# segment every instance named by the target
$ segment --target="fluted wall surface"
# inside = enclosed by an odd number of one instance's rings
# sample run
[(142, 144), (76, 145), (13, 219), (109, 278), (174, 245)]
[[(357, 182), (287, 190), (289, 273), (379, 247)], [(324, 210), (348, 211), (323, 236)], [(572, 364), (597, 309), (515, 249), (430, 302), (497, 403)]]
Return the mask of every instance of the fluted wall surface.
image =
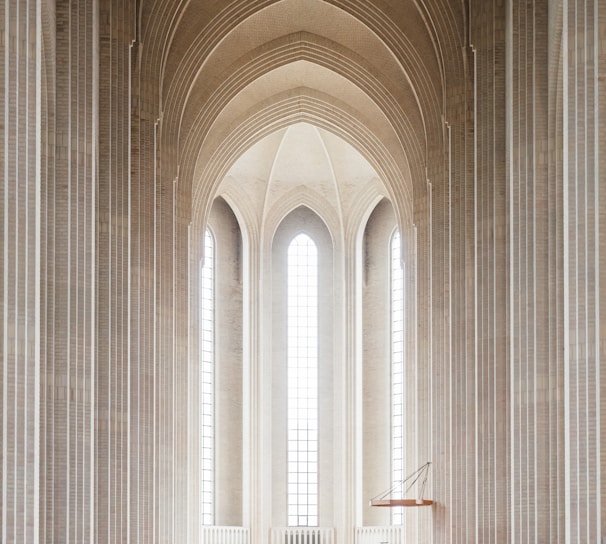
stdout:
[(131, 521), (129, 508), (130, 472), (129, 454), (131, 433), (130, 408), (131, 393), (130, 384), (130, 261), (131, 243), (130, 220), (130, 64), (131, 43), (134, 38), (134, 6), (128, 0), (99, 1), (98, 12), (99, 59), (98, 107), (99, 122), (98, 135), (99, 155), (98, 159), (97, 224), (98, 231), (95, 246), (97, 262), (97, 320), (95, 393), (96, 397), (95, 437), (96, 446), (95, 459), (96, 496), (95, 519), (95, 533), (99, 542), (123, 542), (127, 540)]
[(158, 518), (155, 511), (157, 502), (155, 470), (157, 456), (155, 427), (156, 421), (156, 323), (154, 317), (156, 310), (156, 205), (157, 193), (155, 152), (158, 114), (156, 104), (149, 97), (149, 83), (141, 76), (141, 33), (137, 23), (134, 30), (135, 39), (130, 51), (131, 83), (130, 113), (131, 117), (130, 150), (130, 273), (129, 351), (130, 363), (129, 377), (130, 407), (129, 474), (130, 488), (129, 517), (131, 542), (152, 542), (156, 539)]
[(2, 235), (0, 258), (0, 305), (2, 313), (0, 387), (1, 416), (0, 420), (1, 486), (0, 513), (2, 521), (0, 538), (1, 542), (20, 542), (33, 541), (38, 538), (41, 490), (39, 484), (40, 451), (37, 445), (40, 427), (40, 322), (39, 318), (40, 292), (40, 226), (41, 174), (39, 166), (40, 143), (37, 131), (41, 121), (40, 103), (41, 93), (41, 26), (40, 7), (36, 1), (19, 1), (3, 6), (3, 16), (0, 20), (0, 82), (0, 158), (2, 186), (0, 212), (0, 231)]
[(514, 2), (511, 11), (508, 69), (512, 81), (508, 98), (508, 191), (510, 247), (510, 376), (511, 536), (515, 542), (598, 542), (602, 537), (600, 421), (603, 404), (600, 380), (600, 309), (605, 303), (599, 280), (603, 270), (599, 248), (604, 236), (603, 223), (598, 219), (604, 208), (604, 176), (599, 177), (599, 118), (598, 81), (601, 35), (604, 31), (604, 4), (588, 2), (536, 2), (531, 5)]
[[(472, 47), (465, 41), (446, 53), (443, 141), (432, 142), (428, 155), (428, 181), (426, 194), (415, 198), (417, 237), (417, 370), (420, 380), (416, 384), (418, 398), (422, 401), (418, 408), (417, 437), (419, 465), (426, 459), (432, 461), (432, 494), (436, 503), (431, 524), (419, 531), (419, 538), (435, 542), (469, 542), (482, 539), (478, 511), (482, 506), (476, 489), (478, 485), (490, 485), (490, 480), (482, 481), (478, 465), (492, 457), (493, 450), (478, 438), (478, 423), (483, 414), (494, 410), (493, 399), (489, 392), (490, 372), (496, 363), (489, 358), (485, 359), (485, 371), (481, 374), (475, 365), (476, 355), (481, 348), (477, 336), (477, 289), (491, 276), (494, 266), (488, 255), (485, 268), (479, 269), (475, 263), (484, 240), (474, 206), (479, 196), (474, 173), (485, 165), (475, 161), (474, 134), (474, 60)], [(482, 158), (497, 169), (496, 156), (487, 149)], [(491, 182), (482, 187), (486, 194), (496, 190)], [(485, 17), (483, 4), (476, 9), (478, 19)], [(485, 341), (489, 350), (495, 339), (487, 335)], [(498, 147), (498, 142), (487, 140), (485, 145)], [(490, 53), (495, 53), (491, 43)]]
[[(460, 498), (468, 508), (475, 500), (476, 540), (484, 542), (597, 542), (602, 538), (601, 421), (603, 407), (600, 365), (600, 311), (605, 301), (599, 278), (603, 270), (599, 248), (603, 241), (603, 177), (599, 175), (600, 126), (599, 67), (605, 8), (597, 2), (510, 2), (501, 5), (484, 3), (472, 6), (470, 39), (474, 49), (475, 121), (475, 192), (473, 208), (475, 226), (475, 385), (476, 455), (467, 475), (478, 478), (472, 498)], [(461, 418), (454, 415), (455, 427), (465, 426)], [(452, 303), (460, 307), (455, 294)]]
[(560, 177), (556, 173), (556, 188), (562, 193), (562, 239), (557, 251), (561, 252), (563, 261), (562, 326), (564, 394), (563, 398), (564, 432), (562, 437), (564, 452), (564, 513), (568, 522), (563, 530), (567, 541), (594, 542), (604, 538), (606, 527), (601, 524), (605, 505), (600, 488), (604, 466), (601, 462), (600, 421), (605, 415), (603, 410), (604, 354), (605, 322), (600, 319), (606, 300), (604, 289), (604, 254), (600, 251), (605, 237), (604, 211), (606, 207), (606, 179), (604, 175), (604, 139), (600, 140), (598, 130), (603, 130), (604, 119), (600, 118), (599, 87), (604, 88), (604, 33), (606, 29), (606, 5), (598, 0), (573, 1), (562, 1), (562, 119), (563, 145)]
[(603, 92), (604, 5), (597, 2), (510, 2), (502, 3), (475, 2), (471, 4), (469, 72), (473, 96), (466, 96), (473, 113), (471, 124), (457, 105), (466, 87), (448, 86), (445, 183), (436, 164), (428, 169), (431, 224), (428, 237), (423, 195), (415, 200), (419, 244), (417, 248), (419, 271), (431, 264), (431, 290), (423, 273), (418, 274), (419, 325), (431, 315), (432, 325), (419, 330), (418, 353), (431, 364), (433, 471), (434, 514), (433, 537), (435, 542), (598, 542), (603, 536), (602, 430), (603, 422), (603, 318), (603, 252), (604, 176), (600, 174)]
[(505, 68), (506, 16), (504, 3), (474, 3), (474, 12), (471, 17), (470, 39), (473, 48), (474, 110), (474, 192), (472, 208), (475, 226), (475, 247), (473, 253), (475, 276), (473, 284), (474, 321), (469, 330), (475, 330), (473, 363), (474, 389), (468, 390), (475, 413), (475, 422), (469, 421), (475, 428), (476, 454), (468, 466), (470, 472), (475, 473), (476, 482), (470, 490), (476, 501), (476, 521), (469, 519), (469, 527), (476, 525), (474, 538), (483, 542), (507, 542), (509, 530), (509, 473), (508, 436), (512, 423), (505, 415), (509, 406), (509, 378), (507, 356), (509, 328), (507, 296), (509, 292), (507, 263), (508, 253), (507, 212), (505, 166), (506, 86)]
[(560, 206), (549, 178), (549, 111), (548, 90), (550, 65), (548, 42), (548, 2), (537, 2), (533, 5), (515, 3), (510, 13), (508, 60), (507, 72), (511, 83), (508, 94), (509, 131), (508, 136), (508, 188), (510, 251), (509, 278), (510, 330), (509, 355), (511, 388), (509, 413), (511, 420), (510, 450), (511, 470), (512, 539), (523, 542), (560, 541), (563, 516), (554, 515), (560, 508), (564, 491), (560, 475), (564, 467), (557, 438), (564, 427), (562, 416), (563, 381), (561, 349), (561, 327), (554, 311), (561, 299), (557, 277), (550, 265), (550, 251), (557, 250), (557, 245), (550, 246), (550, 240), (561, 239)]
[(71, 2), (57, 2), (55, 9), (55, 51), (50, 53), (55, 75), (55, 102), (49, 105), (49, 114), (54, 115), (54, 135), (49, 132), (49, 154), (54, 156), (54, 170), (50, 170), (44, 203), (45, 219), (41, 232), (45, 250), (45, 277), (41, 279), (44, 286), (45, 359), (42, 365), (41, 412), (44, 463), (45, 495), (43, 502), (44, 520), (42, 539), (47, 542), (92, 541), (94, 533), (93, 518), (95, 496), (94, 479), (94, 408), (95, 404), (96, 268), (95, 242), (96, 232), (97, 147), (96, 128), (96, 3), (92, 0), (76, 4)]

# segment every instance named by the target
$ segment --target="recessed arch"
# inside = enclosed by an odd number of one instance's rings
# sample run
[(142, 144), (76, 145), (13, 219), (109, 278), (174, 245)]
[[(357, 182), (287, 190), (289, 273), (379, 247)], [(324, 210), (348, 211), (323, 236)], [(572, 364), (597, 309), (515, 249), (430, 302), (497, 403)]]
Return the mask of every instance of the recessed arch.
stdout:
[(330, 249), (330, 253), (334, 253), (334, 240), (327, 225), (325, 220), (311, 207), (304, 204), (300, 204), (283, 216), (273, 233), (270, 242), (272, 250), (282, 251), (289, 245), (291, 240), (299, 233), (307, 233), (314, 241), (320, 252), (324, 250)]
[(221, 146), (208, 155), (199, 155), (195, 177), (196, 182), (193, 197), (193, 222), (203, 224), (211, 200), (219, 183), (235, 160), (248, 148), (267, 135), (283, 127), (298, 121), (305, 121), (330, 131), (349, 143), (363, 155), (378, 173), (390, 192), (390, 197), (400, 203), (400, 212), (403, 222), (411, 223), (412, 213), (412, 177), (405, 157), (401, 156), (398, 163), (382, 144), (348, 109), (346, 105), (326, 102), (326, 97), (314, 95), (302, 97), (300, 92), (293, 96), (285, 95), (281, 101), (274, 99), (256, 115), (249, 118), (246, 124), (242, 123), (238, 125), (238, 129), (222, 142)]
[(334, 472), (325, 468), (331, 465), (332, 454), (330, 448), (326, 446), (334, 430), (334, 421), (330, 415), (335, 407), (331, 394), (327, 394), (334, 386), (336, 364), (333, 338), (338, 329), (335, 309), (328, 301), (333, 298), (337, 282), (335, 275), (336, 257), (330, 234), (323, 220), (312, 210), (305, 206), (299, 206), (284, 217), (275, 233), (271, 248), (271, 313), (265, 314), (269, 319), (267, 326), (271, 326), (272, 334), (267, 339), (271, 346), (272, 390), (276, 392), (272, 397), (272, 439), (271, 443), (272, 459), (271, 475), (274, 489), (274, 498), (272, 510), (272, 520), (275, 525), (285, 525), (288, 519), (285, 499), (288, 495), (287, 473), (289, 467), (286, 453), (288, 401), (286, 393), (287, 374), (286, 367), (288, 349), (287, 286), (287, 251), (293, 239), (299, 234), (304, 233), (312, 239), (317, 249), (318, 339), (314, 349), (317, 353), (318, 406), (317, 411), (319, 415), (317, 429), (319, 448), (317, 453), (319, 474), (317, 482), (318, 502), (318, 526), (325, 526), (332, 516), (334, 507), (332, 503)]
[[(440, 34), (434, 29), (443, 27), (440, 21), (435, 21), (430, 9), (415, 2), (403, 6), (379, 8), (365, 1), (340, 1), (318, 2), (318, 7), (331, 8), (330, 15), (323, 18), (342, 23), (333, 26), (329, 33), (334, 36), (339, 27), (356, 28), (354, 34), (359, 38), (365, 34), (364, 44), (375, 42), (394, 58), (395, 65), (411, 82), (420, 83), (419, 96), (423, 97), (424, 109), (440, 108), (442, 103), (444, 62), (440, 54), (441, 48), (436, 43)], [(263, 41), (267, 42), (276, 37), (278, 32), (288, 33), (288, 28), (283, 28), (278, 24), (279, 14), (292, 10), (297, 1), (264, 1), (235, 2), (215, 12), (207, 6), (199, 6), (200, 2), (189, 2), (182, 9), (181, 18), (183, 31), (177, 34), (163, 65), (175, 67), (164, 78), (166, 112), (170, 117), (182, 109), (194, 80), (199, 77), (199, 72), (214, 54), (229, 59), (229, 46), (225, 46), (226, 38), (240, 32), (249, 36), (258, 32), (260, 27), (271, 28), (275, 35), (265, 34)], [(322, 32), (321, 21), (314, 21), (313, 13), (317, 10), (310, 10), (295, 19), (298, 26), (310, 32)], [(435, 10), (442, 18), (457, 19), (456, 11), (449, 4)], [(410, 30), (396, 26), (392, 20), (391, 11), (400, 11), (398, 19), (408, 23)], [(253, 19), (260, 22), (247, 27)], [(184, 43), (190, 43), (184, 54)], [(452, 32), (454, 27), (451, 23), (447, 28)], [(168, 60), (170, 54), (175, 58), (172, 62)]]
[(184, 140), (181, 147), (180, 158), (186, 178), (192, 159), (199, 149), (229, 105), (233, 109), (239, 93), (262, 76), (285, 65), (302, 60), (325, 68), (352, 83), (362, 93), (368, 95), (384, 116), (384, 120), (398, 136), (399, 142), (411, 159), (424, 165), (424, 156), (427, 143), (422, 115), (413, 93), (407, 97), (394, 95), (399, 90), (386, 87), (373, 67), (350, 51), (346, 51), (335, 42), (306, 33), (297, 33), (276, 40), (243, 57), (236, 66), (230, 66), (225, 73), (225, 80), (208, 96), (199, 96), (184, 112), (184, 117), (192, 120), (188, 127), (180, 127), (179, 132)]
[(286, 217), (296, 209), (301, 208), (305, 208), (318, 217), (324, 224), (331, 238), (334, 247), (338, 240), (338, 233), (341, 231), (339, 218), (332, 208), (326, 205), (325, 201), (318, 193), (308, 188), (302, 187), (298, 187), (293, 189), (287, 197), (282, 199), (271, 209), (266, 213), (264, 225), (265, 238), (267, 245), (267, 250), (271, 246), (275, 233)]

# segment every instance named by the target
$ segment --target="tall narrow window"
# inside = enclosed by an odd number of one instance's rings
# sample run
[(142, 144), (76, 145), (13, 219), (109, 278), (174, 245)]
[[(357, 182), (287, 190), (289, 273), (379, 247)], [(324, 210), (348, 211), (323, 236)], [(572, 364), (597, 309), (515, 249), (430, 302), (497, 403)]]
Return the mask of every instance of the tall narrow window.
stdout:
[[(403, 439), (404, 375), (404, 273), (401, 263), (401, 239), (399, 231), (395, 231), (391, 241), (391, 389), (391, 405), (392, 419), (391, 424), (392, 480), (394, 484), (404, 479), (404, 443)], [(403, 514), (401, 509), (397, 508), (392, 513), (392, 522), (397, 525), (403, 524)]]
[(309, 236), (301, 234), (293, 239), (288, 248), (287, 319), (287, 354), (288, 405), (287, 428), (288, 452), (288, 526), (318, 526), (318, 259), (316, 246)]
[(214, 373), (215, 351), (215, 314), (214, 310), (215, 292), (214, 286), (215, 274), (214, 242), (212, 234), (207, 228), (204, 239), (204, 259), (200, 267), (200, 290), (199, 309), (200, 313), (199, 346), (199, 367), (200, 415), (200, 431), (199, 435), (200, 445), (200, 498), (201, 520), (203, 525), (214, 525), (214, 451), (215, 447), (214, 410)]

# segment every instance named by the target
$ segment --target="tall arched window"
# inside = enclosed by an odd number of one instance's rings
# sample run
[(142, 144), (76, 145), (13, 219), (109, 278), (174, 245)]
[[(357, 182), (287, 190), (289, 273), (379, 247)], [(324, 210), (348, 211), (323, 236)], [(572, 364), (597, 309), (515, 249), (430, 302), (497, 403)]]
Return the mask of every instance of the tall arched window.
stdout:
[[(401, 240), (400, 233), (396, 229), (391, 240), (391, 368), (391, 452), (392, 482), (396, 483), (404, 479), (404, 451), (403, 434), (404, 430), (403, 421), (404, 395), (404, 327), (405, 323), (404, 304), (404, 272), (401, 262)], [(392, 512), (392, 522), (398, 525), (402, 524), (403, 520), (402, 510), (398, 508)]]
[(288, 385), (287, 430), (288, 452), (288, 525), (293, 526), (318, 526), (318, 254), (316, 245), (307, 234), (298, 234), (288, 246), (287, 267), (287, 379)]
[(214, 525), (214, 465), (215, 443), (215, 423), (214, 412), (215, 396), (214, 392), (215, 372), (215, 269), (214, 240), (211, 233), (207, 228), (204, 239), (204, 258), (200, 266), (199, 329), (199, 354), (200, 428), (199, 432), (200, 448), (200, 508), (202, 525)]

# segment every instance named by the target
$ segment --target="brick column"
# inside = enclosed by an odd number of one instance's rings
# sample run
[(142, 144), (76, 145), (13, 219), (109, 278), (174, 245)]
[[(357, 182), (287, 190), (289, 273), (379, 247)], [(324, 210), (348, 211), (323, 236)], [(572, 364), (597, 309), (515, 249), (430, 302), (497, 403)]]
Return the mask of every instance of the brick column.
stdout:
[(563, 290), (559, 293), (563, 318), (563, 340), (564, 416), (565, 434), (559, 438), (564, 441), (564, 499), (556, 515), (563, 515), (567, 521), (564, 534), (565, 542), (599, 542), (604, 534), (602, 523), (604, 504), (601, 500), (603, 468), (599, 439), (600, 423), (604, 416), (603, 405), (603, 358), (604, 324), (600, 319), (605, 304), (603, 264), (604, 226), (604, 174), (599, 167), (604, 164), (602, 119), (603, 105), (599, 100), (604, 84), (598, 79), (604, 66), (605, 5), (601, 0), (586, 0), (576, 2), (562, 1), (562, 117), (563, 147), (561, 151), (561, 174), (555, 180), (562, 199), (561, 242), (555, 250), (563, 253)]
[(40, 156), (42, 152), (41, 134), (46, 131), (47, 123), (42, 117), (42, 79), (41, 8), (38, 1), (21, 0), (3, 4), (0, 20), (0, 177), (0, 311), (2, 315), (2, 326), (0, 330), (0, 510), (1, 522), (0, 542), (40, 542), (38, 521), (41, 489), (39, 485), (40, 392), (41, 352), (40, 324), (41, 202), (45, 178), (40, 169)]
[(99, 542), (126, 542), (131, 519), (137, 519), (129, 507), (130, 481), (130, 467), (129, 460), (131, 429), (130, 348), (131, 228), (130, 146), (131, 43), (134, 37), (134, 16), (132, 3), (126, 0), (104, 0), (99, 3), (99, 90), (98, 94), (99, 124), (98, 138), (99, 146), (98, 188), (96, 197), (97, 225), (96, 249), (97, 313), (97, 362), (95, 376), (96, 413), (95, 418), (96, 536)]
[(42, 376), (41, 420), (44, 428), (44, 439), (41, 445), (43, 458), (45, 494), (42, 505), (42, 540), (46, 542), (91, 542), (93, 538), (94, 503), (95, 495), (93, 475), (94, 437), (93, 426), (94, 408), (96, 292), (95, 260), (96, 214), (95, 206), (97, 182), (96, 169), (96, 85), (97, 81), (96, 28), (96, 1), (90, 0), (82, 2), (57, 2), (55, 15), (54, 114), (55, 121), (54, 172), (50, 171), (45, 206), (47, 211), (43, 228), (45, 255), (45, 276), (42, 281), (45, 298), (44, 332), (46, 347), (45, 367)]

